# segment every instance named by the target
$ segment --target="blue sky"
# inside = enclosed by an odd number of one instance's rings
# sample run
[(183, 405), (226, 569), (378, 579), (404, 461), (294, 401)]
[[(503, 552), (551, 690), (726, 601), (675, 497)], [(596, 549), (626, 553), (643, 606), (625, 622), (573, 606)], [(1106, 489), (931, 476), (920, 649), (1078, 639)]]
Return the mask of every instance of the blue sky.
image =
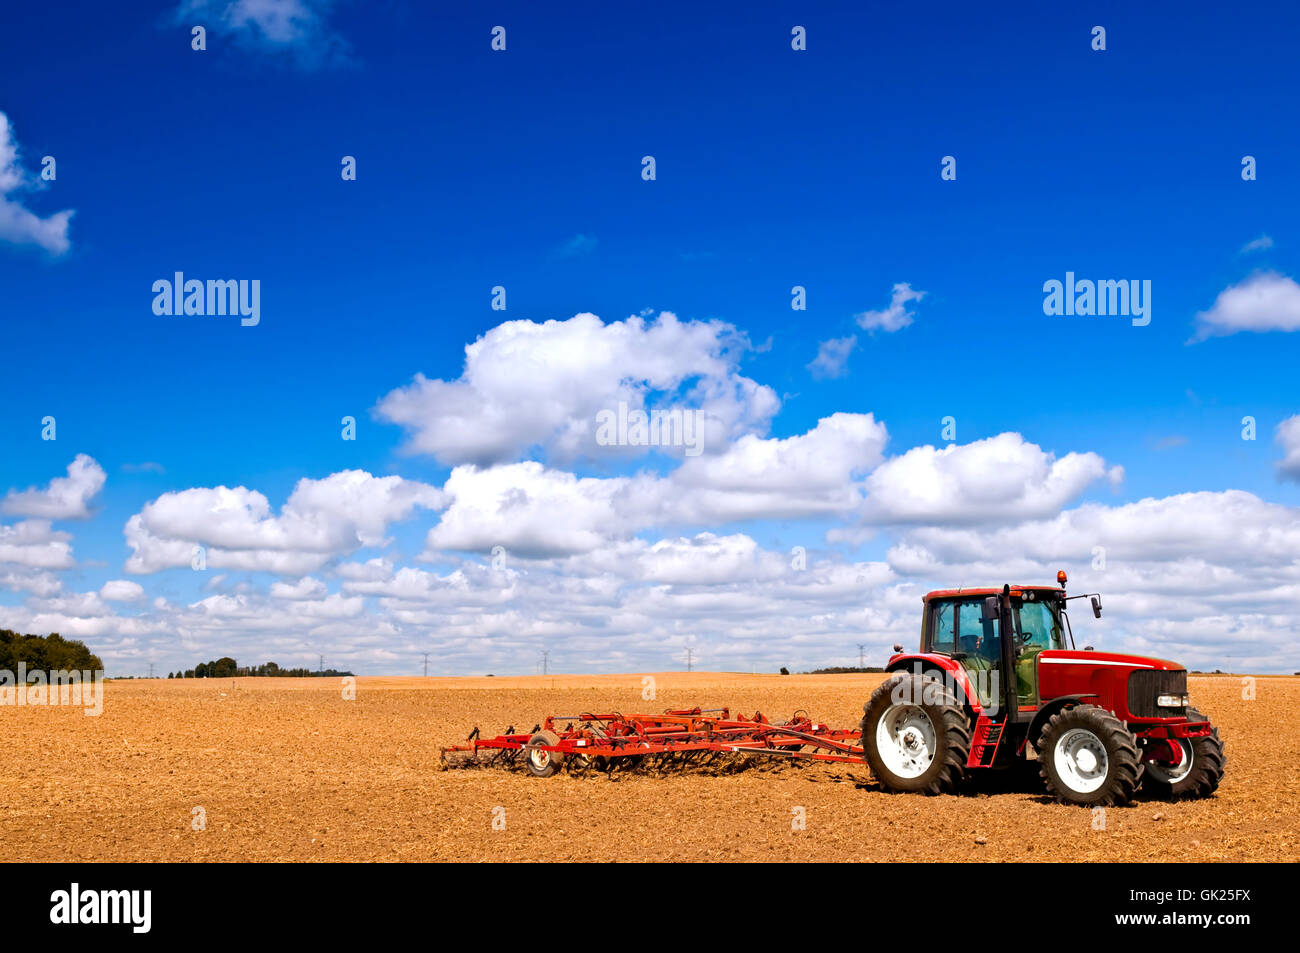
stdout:
[[(666, 668), (687, 644), (712, 668), (828, 664), (913, 631), (912, 589), (1027, 569), (1023, 534), (998, 551), (991, 532), (1094, 504), (1108, 509), (1195, 492), (1251, 494), (1260, 534), (1284, 532), (1300, 503), (1283, 423), (1297, 413), (1294, 382), (1298, 198), (1292, 8), (1095, 4), (1070, 12), (1025, 3), (998, 13), (955, 5), (926, 9), (750, 4), (731, 10), (665, 3), (651, 9), (507, 4), (463, 12), (409, 4), (309, 3), (281, 34), (273, 0), (229, 4), (56, 5), (10, 12), (1, 40), (0, 110), (29, 181), (4, 197), (40, 219), (73, 209), (63, 251), (0, 224), (5, 370), (0, 379), (0, 492), (48, 487), (82, 453), (106, 473), (102, 488), (47, 529), (68, 535), (73, 556), (34, 592), (21, 581), (40, 567), (15, 559), (0, 599), (0, 625), (56, 624), (101, 649), (113, 670), (171, 669), (230, 651), (244, 661), (329, 659), (368, 673), (414, 671), (410, 659), (431, 650), (448, 671), (530, 671), (543, 646), (570, 669)], [(337, 566), (377, 558), (443, 575), (488, 561), (487, 551), (427, 546), (447, 506), (429, 504), (385, 522), (373, 545), (341, 546), (309, 573), (128, 566), (124, 524), (162, 495), (222, 486), (264, 493), (274, 518), (299, 481), (354, 470), (443, 489), (460, 457), (402, 449), (423, 424), (384, 419), (379, 402), (414, 378), (459, 380), (469, 344), (507, 321), (562, 321), (590, 311), (607, 324), (666, 311), (684, 323), (720, 321), (748, 341), (722, 375), (770, 388), (780, 407), (735, 423), (726, 438), (797, 439), (833, 413), (873, 415), (889, 439), (846, 473), (846, 485), (913, 448), (944, 445), (940, 419), (955, 417), (957, 447), (1009, 434), (1046, 455), (1095, 454), (1108, 476), (1081, 481), (1055, 508), (980, 514), (981, 489), (970, 486), (965, 508), (901, 516), (881, 503), (809, 513), (776, 506), (737, 520), (728, 507), (624, 524), (580, 555), (601, 565), (527, 564), (543, 591), (611, 571), (598, 554), (623, 543), (743, 537), (770, 555), (804, 544), (825, 564), (886, 566), (882, 592), (776, 604), (745, 625), (712, 606), (747, 597), (739, 576), (699, 589), (667, 581), (685, 614), (660, 606), (665, 633), (593, 632), (587, 612), (512, 597), (508, 618), (488, 619), (476, 596), (442, 619), (378, 591), (348, 590)], [(1297, 667), (1293, 637), (1271, 648), (1223, 630), (1277, 631), (1275, 617), (1231, 601), (1242, 584), (1283, 594), (1300, 581), (1225, 555), (1214, 532), (1166, 543), (1153, 529), (1130, 577), (1100, 576), (1099, 589), (1132, 593), (1128, 612), (1115, 600), (1110, 646), (1176, 653), (1214, 668), (1241, 657), (1261, 671)], [(259, 279), (261, 323), (153, 314), (151, 285), (181, 270), (189, 277)], [(1044, 281), (1078, 277), (1150, 280), (1152, 322), (1043, 314)], [(542, 432), (499, 467), (529, 459), (581, 479), (671, 473), (673, 457), (560, 455)], [(934, 575), (904, 570), (890, 549), (979, 522), (991, 549), (977, 563), (934, 548)], [(308, 576), (348, 603), (329, 630), (279, 614), (269, 588)], [(1226, 589), (1196, 608), (1174, 638), (1175, 595), (1153, 605), (1149, 582), (1199, 561)], [(898, 330), (864, 328), (855, 316), (885, 310), (900, 283), (922, 293)], [(821, 342), (855, 336), (855, 344), (837, 377), (809, 372)], [(224, 594), (239, 611), (196, 628), (191, 606)], [(787, 618), (821, 604), (829, 619), (782, 645)], [(73, 600), (124, 578), (145, 590), (134, 600)], [(1079, 558), (1069, 546), (1036, 555), (1043, 569)], [(650, 402), (692, 399), (633, 381)], [(614, 569), (629, 594), (656, 579)], [(1205, 311), (1221, 333), (1190, 344)], [(249, 616), (276, 620), (260, 638), (241, 625)], [(552, 622), (509, 639), (512, 619)], [(191, 25), (206, 24), (207, 50), (190, 49)], [(45, 155), (57, 160), (56, 180), (36, 182)], [(345, 414), (358, 419), (358, 440), (338, 438)], [(340, 179), (342, 156), (357, 157), (357, 180)], [(507, 51), (489, 49), (494, 25), (506, 27)], [(0, 525), (36, 518), (20, 501)], [(806, 287), (807, 311), (791, 310), (792, 286)], [(793, 26), (807, 28), (807, 50), (791, 50)], [(956, 157), (956, 181), (940, 179), (942, 157)], [(57, 418), (57, 440), (40, 439), (44, 416)], [(1258, 440), (1240, 438), (1245, 415), (1257, 419)], [(656, 157), (656, 180), (641, 179), (642, 156)], [(491, 288), (506, 288), (507, 310), (491, 309)], [(1093, 26), (1106, 27), (1106, 50), (1092, 50)], [(1245, 155), (1257, 158), (1256, 180), (1241, 177)], [(1169, 520), (1199, 526), (1196, 508)]]

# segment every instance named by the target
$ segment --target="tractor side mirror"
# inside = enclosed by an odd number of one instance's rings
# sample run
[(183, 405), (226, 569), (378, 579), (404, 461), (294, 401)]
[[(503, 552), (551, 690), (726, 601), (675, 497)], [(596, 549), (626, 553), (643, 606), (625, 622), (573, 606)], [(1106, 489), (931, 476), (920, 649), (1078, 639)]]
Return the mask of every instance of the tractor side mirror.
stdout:
[(1099, 619), (1101, 617), (1102, 605), (1099, 595), (1091, 595), (1090, 600), (1094, 616), (1094, 617)]
[(998, 596), (990, 596), (983, 599), (982, 615), (981, 622), (985, 623), (998, 621), (1000, 617), (1000, 609)]
[(893, 646), (893, 650), (895, 654), (902, 654), (904, 648), (901, 643), (895, 643)]

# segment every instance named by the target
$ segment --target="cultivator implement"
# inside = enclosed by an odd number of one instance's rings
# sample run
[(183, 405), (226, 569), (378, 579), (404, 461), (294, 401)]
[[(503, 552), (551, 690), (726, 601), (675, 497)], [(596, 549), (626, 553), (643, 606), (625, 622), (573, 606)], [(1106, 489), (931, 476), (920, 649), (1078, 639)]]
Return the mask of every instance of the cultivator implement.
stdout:
[(548, 777), (564, 766), (571, 771), (599, 770), (608, 772), (635, 767), (666, 767), (701, 765), (736, 756), (767, 757), (787, 760), (862, 763), (863, 754), (858, 731), (839, 729), (813, 722), (806, 711), (796, 711), (789, 721), (775, 725), (758, 711), (751, 717), (731, 717), (729, 709), (673, 709), (660, 714), (587, 713), (549, 716), (527, 733), (517, 732), (513, 725), (496, 737), (484, 739), (476, 726), (464, 744), (442, 748), (443, 762), (453, 764), (523, 765), (535, 776)]

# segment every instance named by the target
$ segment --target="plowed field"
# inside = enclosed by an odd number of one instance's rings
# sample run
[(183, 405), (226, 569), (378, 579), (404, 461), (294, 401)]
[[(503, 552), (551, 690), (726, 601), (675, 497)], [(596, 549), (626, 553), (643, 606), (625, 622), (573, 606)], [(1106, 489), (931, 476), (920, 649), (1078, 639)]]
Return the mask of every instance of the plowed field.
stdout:
[(525, 731), (547, 714), (587, 710), (654, 711), (697, 704), (784, 719), (799, 707), (831, 725), (856, 726), (863, 702), (882, 676), (789, 676), (669, 673), (656, 675), (656, 700), (642, 701), (643, 675), (510, 678), (360, 678), (354, 700), (346, 700), (336, 679), (153, 680), (108, 682), (102, 716), (89, 717), (72, 707), (0, 707), (0, 724), (7, 755), (0, 771), (0, 857), (9, 861), (476, 860), (820, 860), (843, 861), (982, 860), (1284, 861), (1300, 855), (1300, 677), (1259, 677), (1248, 701), (1240, 677), (1191, 677), (1192, 700), (1218, 724), (1229, 755), (1227, 773), (1215, 799), (1167, 804), (1143, 799), (1098, 817), (1086, 809), (1050, 803), (1033, 770), (989, 777), (968, 794), (929, 798), (881, 792), (864, 765), (767, 765), (729, 774), (555, 776), (544, 780), (501, 769), (440, 770), (439, 747), (461, 741), (475, 724), (490, 736), (513, 724)]

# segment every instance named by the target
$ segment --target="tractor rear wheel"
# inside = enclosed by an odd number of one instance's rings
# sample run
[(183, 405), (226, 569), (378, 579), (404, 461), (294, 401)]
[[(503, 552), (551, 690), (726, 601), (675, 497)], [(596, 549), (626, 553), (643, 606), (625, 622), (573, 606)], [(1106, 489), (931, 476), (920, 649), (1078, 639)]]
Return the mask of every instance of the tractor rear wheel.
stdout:
[(553, 776), (565, 759), (562, 753), (543, 750), (537, 746), (557, 746), (560, 740), (554, 732), (544, 730), (533, 734), (524, 749), (527, 768), (534, 776), (544, 778)]
[(941, 680), (927, 675), (899, 673), (890, 677), (876, 689), (864, 707), (864, 716), (860, 723), (862, 745), (873, 774), (887, 790), (898, 792), (916, 792), (931, 795), (952, 792), (963, 777), (971, 743), (970, 726), (964, 706)]
[(1047, 722), (1036, 743), (1041, 774), (1049, 792), (1062, 801), (1089, 806), (1120, 806), (1130, 802), (1137, 788), (1141, 767), (1135, 739), (1124, 723), (1108, 710), (1092, 705), (1079, 705), (1058, 711)]
[[(1223, 742), (1219, 739), (1218, 730), (1212, 726), (1212, 735), (1196, 738), (1170, 740), (1180, 747), (1183, 758), (1179, 765), (1174, 766), (1144, 761), (1142, 789), (1160, 797), (1170, 799), (1187, 799), (1208, 797), (1215, 792), (1223, 776), (1226, 760)], [(1189, 708), (1186, 715), (1190, 721), (1209, 721), (1199, 709)]]

